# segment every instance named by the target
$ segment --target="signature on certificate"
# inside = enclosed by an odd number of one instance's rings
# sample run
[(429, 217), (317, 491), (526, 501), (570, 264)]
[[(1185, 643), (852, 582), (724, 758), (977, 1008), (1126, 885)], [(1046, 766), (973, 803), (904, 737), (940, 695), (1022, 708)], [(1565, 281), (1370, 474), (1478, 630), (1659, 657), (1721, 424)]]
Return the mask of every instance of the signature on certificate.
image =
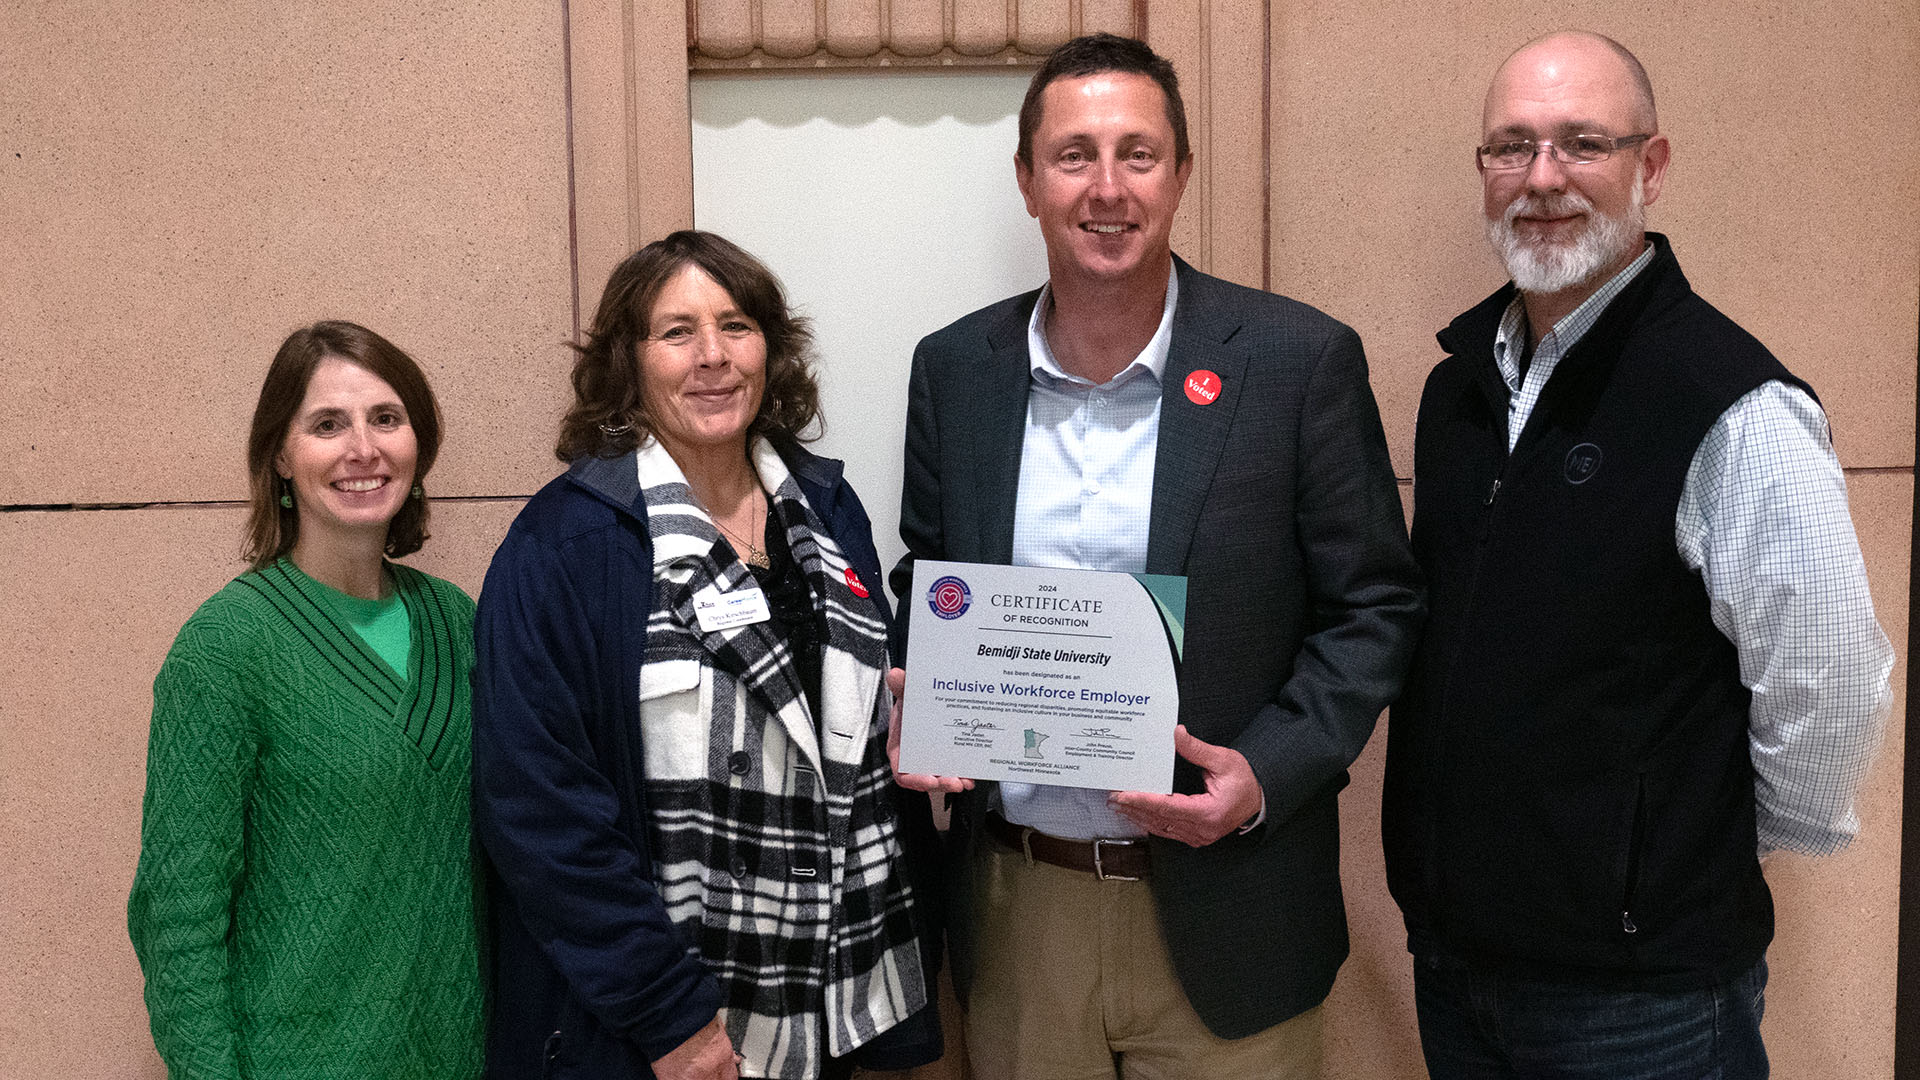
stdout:
[(1101, 740), (1130, 741), (1126, 736), (1116, 733), (1113, 729), (1106, 727), (1086, 727), (1075, 733), (1076, 737)]
[(999, 725), (987, 720), (956, 718), (949, 721), (948, 726), (972, 732), (977, 732), (987, 730), (1000, 730)]

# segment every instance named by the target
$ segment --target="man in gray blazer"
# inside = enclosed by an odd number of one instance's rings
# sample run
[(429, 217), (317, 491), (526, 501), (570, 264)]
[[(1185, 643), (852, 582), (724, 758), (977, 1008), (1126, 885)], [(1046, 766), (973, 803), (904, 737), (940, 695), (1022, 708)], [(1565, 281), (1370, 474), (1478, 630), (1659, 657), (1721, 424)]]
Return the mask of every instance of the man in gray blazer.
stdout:
[(1193, 165), (1173, 68), (1140, 42), (1099, 34), (1062, 45), (1034, 77), (1021, 112), (1016, 179), (1048, 245), (1048, 286), (975, 312), (920, 342), (912, 367), (901, 528), (909, 553), (891, 575), (904, 626), (918, 557), (1186, 575), (1188, 600), (1174, 796), (902, 775), (905, 785), (954, 793), (948, 923), (956, 983), (966, 1001), (969, 1057), (982, 1080), (1108, 1076), (1313, 1076), (1319, 1071), (1320, 1005), (1348, 948), (1338, 869), (1337, 794), (1382, 709), (1398, 689), (1424, 607), (1359, 338), (1347, 327), (1300, 303), (1205, 276), (1171, 254), (1168, 232)]

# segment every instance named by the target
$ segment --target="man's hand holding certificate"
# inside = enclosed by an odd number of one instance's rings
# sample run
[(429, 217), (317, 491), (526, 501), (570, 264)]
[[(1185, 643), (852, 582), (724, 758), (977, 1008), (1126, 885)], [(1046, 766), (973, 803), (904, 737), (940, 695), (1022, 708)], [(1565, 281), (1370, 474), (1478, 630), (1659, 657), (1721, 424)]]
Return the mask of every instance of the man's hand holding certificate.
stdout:
[[(1100, 789), (1165, 793), (1171, 790), (1178, 705), (1177, 674), (1183, 631), (1186, 581), (1179, 577), (928, 561), (918, 563), (916, 579), (927, 584), (910, 602), (913, 664), (904, 684), (907, 711), (899, 728), (898, 770), (927, 777), (1008, 780)], [(956, 791), (966, 784), (948, 778), (936, 788)]]

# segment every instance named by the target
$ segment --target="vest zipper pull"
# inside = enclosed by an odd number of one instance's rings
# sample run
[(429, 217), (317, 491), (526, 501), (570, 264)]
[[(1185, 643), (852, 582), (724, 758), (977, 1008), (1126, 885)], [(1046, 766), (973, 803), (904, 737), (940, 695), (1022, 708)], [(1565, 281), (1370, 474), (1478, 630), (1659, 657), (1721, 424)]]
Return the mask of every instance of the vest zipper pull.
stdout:
[(1632, 934), (1637, 933), (1637, 926), (1633, 921), (1629, 911), (1622, 911), (1622, 923), (1623, 931), (1628, 934)]
[(1485, 499), (1483, 505), (1486, 506), (1491, 506), (1495, 500), (1502, 483), (1500, 478), (1495, 478)]

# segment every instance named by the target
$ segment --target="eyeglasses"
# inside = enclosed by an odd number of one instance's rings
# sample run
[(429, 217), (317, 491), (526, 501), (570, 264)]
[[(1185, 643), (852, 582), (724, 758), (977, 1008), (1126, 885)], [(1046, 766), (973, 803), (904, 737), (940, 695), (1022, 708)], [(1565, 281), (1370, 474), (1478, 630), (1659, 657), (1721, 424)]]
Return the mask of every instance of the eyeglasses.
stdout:
[(1501, 171), (1528, 168), (1539, 153), (1550, 151), (1553, 159), (1563, 164), (1576, 165), (1597, 163), (1605, 160), (1615, 151), (1650, 139), (1654, 136), (1650, 133), (1615, 138), (1601, 135), (1585, 134), (1569, 136), (1559, 140), (1516, 139), (1493, 142), (1475, 148), (1481, 168)]

